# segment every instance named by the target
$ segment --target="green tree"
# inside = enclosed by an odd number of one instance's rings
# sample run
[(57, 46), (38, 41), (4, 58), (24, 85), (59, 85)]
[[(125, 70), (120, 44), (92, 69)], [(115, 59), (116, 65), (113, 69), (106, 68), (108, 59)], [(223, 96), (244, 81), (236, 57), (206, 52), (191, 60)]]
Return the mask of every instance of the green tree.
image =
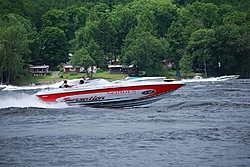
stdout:
[[(168, 3), (163, 5), (160, 7), (156, 8), (156, 11), (154, 11), (155, 18), (157, 22), (157, 28), (159, 36), (164, 37), (165, 37), (166, 33), (167, 33), (168, 29), (173, 21), (174, 21), (177, 15), (177, 10), (176, 6), (168, 2)], [(165, 2), (167, 2), (166, 0)]]
[(116, 36), (113, 38), (116, 38), (116, 47), (117, 51), (116, 52), (117, 54), (121, 54), (121, 49), (124, 43), (124, 40), (131, 29), (135, 27), (137, 25), (137, 21), (135, 13), (132, 10), (125, 6), (119, 5), (118, 6), (114, 6), (113, 9), (112, 13), (109, 15), (109, 19), (112, 26), (113, 25), (116, 31)]
[[(94, 66), (95, 64), (95, 62), (93, 58), (89, 55), (88, 51), (84, 48), (81, 49), (75, 52), (71, 61), (71, 63), (73, 66), (77, 66), (84, 67), (86, 71), (87, 75), (88, 77), (89, 75), (88, 70), (86, 70), (90, 67)], [(90, 76), (92, 77), (93, 72), (91, 67), (91, 69)]]
[(51, 0), (38, 0), (34, 1), (24, 0), (20, 0), (23, 2), (18, 4), (22, 4), (24, 6), (20, 6), (22, 13), (25, 17), (31, 21), (31, 23), (35, 25), (38, 32), (40, 32), (42, 28), (42, 15), (44, 14), (52, 8), (51, 4)]
[(201, 65), (203, 62), (203, 66), (205, 72), (205, 76), (207, 77), (207, 63), (210, 59), (212, 54), (212, 49), (216, 40), (215, 37), (215, 31), (212, 29), (201, 29), (192, 33), (190, 40), (187, 47), (190, 52), (194, 58), (195, 61), (198, 65), (200, 68), (202, 65)]
[[(90, 41), (93, 39), (101, 49), (102, 53), (103, 54), (99, 55), (102, 60), (105, 61), (109, 59), (112, 59), (113, 56), (117, 54), (116, 42), (116, 38), (113, 38), (116, 36), (116, 32), (114, 27), (111, 24), (110, 20), (108, 20), (106, 14), (104, 13), (99, 13), (100, 17), (101, 18), (96, 18), (97, 14), (95, 13), (91, 13), (88, 18), (86, 24), (86, 26), (80, 29), (76, 32), (76, 41), (75, 39), (76, 45), (76, 50), (83, 47), (86, 48), (88, 47)], [(95, 19), (91, 21), (90, 22), (91, 19)]]
[(224, 75), (228, 73), (233, 73), (237, 69), (237, 65), (236, 61), (237, 57), (237, 52), (238, 44), (236, 43), (238, 35), (239, 35), (238, 28), (236, 25), (231, 25), (227, 24), (229, 25), (222, 25), (215, 28), (215, 32), (216, 42), (213, 51), (214, 51), (213, 62), (215, 69), (218, 73), (220, 75)]
[(67, 25), (65, 31), (67, 35), (67, 39), (70, 40), (75, 39), (75, 32), (80, 28), (85, 26), (86, 20), (88, 16), (88, 11), (85, 7), (81, 7), (77, 8), (73, 6), (69, 6), (65, 11), (66, 16), (67, 14), (66, 23)]
[(169, 57), (170, 49), (169, 44), (166, 39), (167, 38), (160, 38), (160, 41), (163, 47), (163, 55), (160, 56), (163, 61), (164, 59), (164, 64), (166, 71), (166, 75), (165, 73), (166, 78), (169, 78), (168, 69), (168, 65), (170, 61), (170, 55)]
[(185, 73), (185, 77), (187, 77), (188, 72), (191, 72), (192, 68), (192, 61), (193, 59), (191, 55), (185, 53), (183, 57), (181, 59), (179, 63), (180, 65), (181, 71)]
[(174, 20), (169, 28), (166, 37), (167, 42), (168, 40), (169, 46), (168, 58), (170, 62), (174, 63), (174, 67), (176, 70), (176, 72), (179, 72), (180, 68), (179, 67), (179, 62), (186, 50), (186, 48), (188, 41), (188, 35), (185, 34), (185, 28), (179, 21), (175, 22)]
[(136, 74), (137, 76), (140, 69), (140, 71), (144, 71), (146, 72), (146, 76), (163, 76), (164, 74), (164, 70), (163, 66), (162, 61), (159, 55), (163, 55), (164, 54), (164, 50), (163, 46), (160, 41), (160, 40), (151, 35), (149, 32), (144, 32), (133, 42), (127, 47), (124, 56), (124, 62), (129, 65), (132, 64), (138, 69)]
[(60, 63), (65, 63), (68, 61), (69, 49), (68, 44), (65, 33), (60, 29), (56, 27), (47, 27), (42, 31), (41, 35), (42, 45), (41, 58), (45, 64), (46, 64), (50, 65), (50, 69), (54, 69), (55, 70)]
[(43, 28), (50, 27), (56, 27), (62, 29), (65, 33), (65, 29), (66, 31), (68, 27), (67, 22), (67, 20), (69, 20), (68, 16), (67, 16), (65, 11), (61, 10), (53, 9), (45, 13), (42, 17), (43, 24)]
[(96, 64), (94, 64), (98, 66), (96, 67), (100, 67), (104, 66), (103, 64), (102, 55), (102, 51), (99, 45), (92, 39), (91, 39), (86, 48), (86, 49), (88, 52), (91, 58), (92, 57), (94, 59)]
[(72, 42), (75, 46), (75, 50), (78, 50), (82, 48), (83, 47), (87, 46), (88, 43), (94, 35), (97, 30), (97, 24), (94, 22), (92, 22), (88, 21), (87, 23), (86, 21), (86, 26), (77, 30), (75, 33), (76, 38), (73, 40), (72, 41)]
[(214, 26), (218, 25), (219, 18), (218, 11), (219, 10), (217, 6), (212, 3), (204, 3), (196, 1), (197, 2), (191, 3), (193, 4), (189, 4), (184, 8), (189, 12), (187, 12), (185, 17), (187, 17), (189, 21), (191, 19), (197, 22), (202, 22), (203, 24), (206, 28), (211, 28), (214, 24)]
[[(250, 27), (250, 23), (248, 20), (248, 22), (244, 24), (245, 25), (241, 27), (239, 31), (240, 33), (238, 34), (240, 34), (237, 38), (237, 42), (238, 46), (237, 48), (237, 52), (239, 56), (240, 62), (239, 66), (242, 77), (246, 77), (249, 78), (250, 76), (250, 32), (249, 34)], [(250, 15), (250, 12), (249, 13)]]
[(150, 10), (146, 10), (144, 11), (137, 16), (138, 24), (136, 28), (137, 28), (137, 33), (139, 34), (141, 33), (138, 31), (144, 32), (142, 31), (146, 32), (150, 32), (152, 35), (157, 36), (157, 26), (156, 28), (157, 23), (155, 19), (155, 17), (151, 11)]
[(106, 15), (106, 14), (110, 12), (110, 8), (107, 4), (103, 3), (98, 3), (92, 7), (91, 10), (92, 10), (96, 13), (98, 18), (99, 18)]
[(5, 82), (5, 83), (9, 84), (10, 80), (15, 78), (18, 76), (22, 75), (24, 71), (23, 66), (25, 65), (24, 60), (26, 59), (22, 58), (29, 54), (30, 53), (29, 46), (29, 41), (27, 37), (27, 32), (25, 28), (20, 25), (8, 25), (10, 26), (0, 28), (0, 51), (1, 49), (0, 56), (0, 69), (1, 75), (0, 73), (1, 78), (1, 82)]
[(27, 74), (28, 72), (28, 64), (30, 61), (30, 44), (33, 42), (29, 39), (32, 39), (34, 31), (29, 21), (19, 15), (10, 13), (11, 14), (4, 15), (0, 20), (0, 55), (0, 70), (1, 82), (5, 82), (8, 84), (11, 80), (16, 78), (18, 76), (20, 77)]
[[(40, 39), (38, 38), (38, 34), (35, 28), (31, 23), (30, 21), (21, 16), (16, 14), (10, 13), (11, 14), (4, 15), (2, 19), (7, 23), (9, 24), (7, 25), (17, 24), (23, 27), (26, 31), (26, 35), (29, 41), (29, 49), (31, 50), (30, 54), (23, 55), (22, 58), (25, 64), (27, 65), (32, 60), (36, 60), (38, 58), (40, 50)], [(29, 66), (25, 66), (27, 67)]]
[(97, 32), (94, 33), (96, 34), (94, 37), (95, 40), (101, 48), (103, 52), (104, 57), (107, 59), (112, 59), (112, 57), (108, 57), (108, 55), (114, 56), (113, 55), (115, 54), (116, 50), (115, 45), (116, 47), (116, 39), (112, 37), (116, 36), (116, 31), (112, 25), (111, 24), (111, 23), (106, 17), (102, 16), (97, 23)]

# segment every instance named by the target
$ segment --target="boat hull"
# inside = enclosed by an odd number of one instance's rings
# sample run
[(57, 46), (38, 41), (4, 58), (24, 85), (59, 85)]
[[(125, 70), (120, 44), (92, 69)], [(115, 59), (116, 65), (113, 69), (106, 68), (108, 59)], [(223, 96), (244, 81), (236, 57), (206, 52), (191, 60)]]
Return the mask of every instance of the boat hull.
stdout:
[(178, 89), (185, 84), (182, 82), (171, 83), (161, 82), (154, 83), (150, 82), (151, 83), (145, 83), (141, 84), (137, 83), (121, 84), (103, 85), (95, 86), (83, 86), (70, 88), (51, 90), (39, 92), (38, 91), (37, 95), (42, 101), (49, 102), (65, 102), (71, 104), (77, 104), (89, 106), (94, 107), (130, 107), (148, 104), (158, 101), (167, 96), (174, 91)]
[(172, 92), (165, 93), (161, 95), (145, 98), (134, 99), (128, 100), (118, 101), (104, 102), (89, 104), (85, 104), (85, 106), (93, 107), (98, 108), (104, 107), (117, 108), (131, 107), (135, 107), (145, 105), (151, 104), (160, 100), (166, 97), (175, 91), (170, 91)]

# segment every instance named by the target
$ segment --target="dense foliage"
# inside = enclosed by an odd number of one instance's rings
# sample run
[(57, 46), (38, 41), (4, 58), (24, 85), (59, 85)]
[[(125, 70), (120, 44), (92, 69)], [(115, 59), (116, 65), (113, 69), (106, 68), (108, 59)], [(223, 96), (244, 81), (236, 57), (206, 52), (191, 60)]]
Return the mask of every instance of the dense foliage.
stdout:
[(185, 74), (191, 71), (201, 72), (209, 76), (214, 75), (239, 74), (243, 77), (250, 77), (250, 4), (248, 0), (233, 1), (229, 0), (217, 1), (211, 0), (115, 0), (5, 0), (0, 0), (0, 70), (1, 82), (9, 83), (10, 80), (26, 75), (28, 71), (28, 65), (39, 60), (43, 63), (50, 65), (50, 69), (58, 69), (62, 63), (68, 62), (68, 54), (73, 53), (72, 65), (90, 66), (94, 64), (101, 68), (106, 68), (108, 63), (118, 59), (124, 65), (134, 65), (136, 74), (143, 70), (147, 76), (162, 76), (166, 74), (161, 61), (171, 62), (176, 71)]

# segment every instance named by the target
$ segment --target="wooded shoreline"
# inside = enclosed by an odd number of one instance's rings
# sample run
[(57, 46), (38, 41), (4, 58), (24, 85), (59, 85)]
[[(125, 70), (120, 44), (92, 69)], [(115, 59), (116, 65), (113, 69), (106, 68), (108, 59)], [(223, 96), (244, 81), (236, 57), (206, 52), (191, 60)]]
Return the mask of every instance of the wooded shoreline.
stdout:
[(104, 70), (118, 60), (122, 66), (133, 66), (136, 76), (142, 71), (148, 76), (164, 76), (168, 64), (179, 73), (188, 75), (192, 72), (204, 73), (205, 77), (232, 74), (237, 74), (250, 79), (250, 48), (249, 44), (250, 38), (250, 4), (248, 0), (241, 0), (237, 1), (227, 0), (220, 1), (214, 0), (190, 0), (186, 1), (174, 0), (121, 0), (117, 1), (105, 0), (58, 0), (54, 1), (48, 0), (29, 1), (25, 0), (0, 0), (0, 78), (2, 83), (12, 83), (21, 76), (29, 76), (29, 65), (46, 65), (51, 70), (61, 70), (64, 64), (69, 64), (73, 67), (83, 67), (87, 69), (94, 66)]

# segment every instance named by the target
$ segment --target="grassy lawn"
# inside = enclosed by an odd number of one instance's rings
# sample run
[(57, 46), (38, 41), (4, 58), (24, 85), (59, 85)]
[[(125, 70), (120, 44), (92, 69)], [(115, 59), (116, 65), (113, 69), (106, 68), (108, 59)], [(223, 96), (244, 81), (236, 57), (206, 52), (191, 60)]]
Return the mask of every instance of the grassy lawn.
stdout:
[[(103, 71), (105, 72), (101, 72), (93, 74), (92, 78), (90, 79), (96, 79), (100, 78), (105, 79), (111, 81), (122, 79), (122, 77), (124, 77), (128, 75), (126, 74), (109, 74), (109, 72), (107, 71)], [(80, 78), (87, 75), (85, 74), (87, 73), (74, 73), (76, 72), (68, 73), (61, 72), (60, 71), (59, 76), (61, 76), (61, 80), (62, 78), (66, 79), (64, 78), (69, 79), (75, 79)]]
[[(105, 72), (101, 72), (93, 74), (92, 78), (90, 79), (96, 79), (100, 78), (105, 79), (109, 81), (112, 81), (122, 79), (122, 77), (125, 77), (129, 74), (109, 74), (109, 72), (107, 71), (103, 71)], [(87, 73), (75, 73), (77, 72), (67, 73), (61, 72), (60, 71), (59, 76), (62, 76), (65, 80), (65, 78), (68, 79), (75, 79), (80, 78), (87, 75), (85, 74)], [(169, 78), (170, 78), (178, 79), (179, 78), (175, 76), (176, 72), (175, 70), (168, 70)], [(189, 74), (192, 76), (193, 76), (193, 74)]]
[(59, 78), (51, 78), (51, 77), (53, 73), (54, 72), (51, 72), (49, 73), (45, 76), (29, 76), (21, 78), (19, 78), (15, 80), (10, 83), (12, 85), (22, 85), (37, 84), (39, 84), (54, 83), (63, 79)]
[[(70, 79), (68, 80), (75, 79), (79, 79), (84, 76), (86, 76), (86, 73), (79, 73), (73, 72), (69, 73), (59, 72), (58, 77), (54, 78), (52, 78), (52, 75), (54, 71), (52, 71), (45, 76), (30, 76), (16, 79), (16, 80), (10, 83), (12, 85), (28, 85), (33, 83), (36, 84), (51, 84), (57, 82), (58, 82), (64, 79)], [(122, 77), (124, 77), (128, 75), (126, 74), (109, 74), (108, 71), (103, 71), (105, 72), (102, 72), (94, 74), (93, 75), (91, 79), (95, 79), (102, 78), (111, 81), (122, 79)]]
[[(73, 72), (69, 73), (59, 72), (59, 77), (53, 78), (52, 79), (52, 75), (54, 71), (52, 71), (45, 76), (31, 76), (17, 79), (9, 84), (14, 85), (28, 85), (33, 83), (36, 84), (50, 84), (61, 81), (63, 79), (67, 79), (71, 80), (72, 79), (79, 79), (84, 76), (86, 76), (86, 73), (79, 73)], [(103, 72), (101, 72), (93, 74), (92, 78), (90, 79), (96, 79), (100, 78), (105, 79), (109, 81), (112, 81), (122, 79), (122, 77), (125, 77), (129, 74), (109, 74), (108, 70)], [(168, 70), (169, 78), (175, 79), (179, 80), (178, 79), (184, 78), (184, 76), (178, 77), (175, 76), (176, 71), (174, 70)], [(189, 73), (188, 77), (191, 78), (194, 76), (194, 73)]]

